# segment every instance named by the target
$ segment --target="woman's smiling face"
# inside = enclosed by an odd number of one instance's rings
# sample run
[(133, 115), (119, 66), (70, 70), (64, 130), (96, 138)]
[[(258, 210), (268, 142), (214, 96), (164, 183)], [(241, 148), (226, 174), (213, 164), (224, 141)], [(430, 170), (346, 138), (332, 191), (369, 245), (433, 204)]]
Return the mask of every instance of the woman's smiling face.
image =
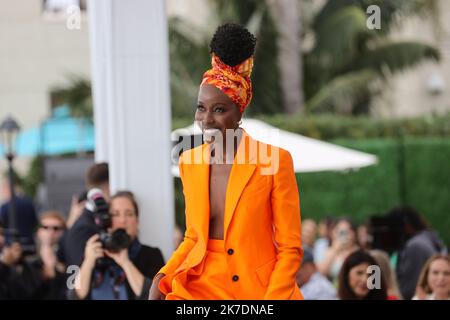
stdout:
[(200, 127), (204, 134), (210, 130), (219, 130), (224, 138), (227, 130), (226, 129), (238, 129), (238, 123), (241, 119), (242, 115), (237, 107), (229, 97), (220, 90), (212, 85), (205, 84), (200, 86), (198, 97), (198, 103), (195, 115), (195, 121), (199, 122)]
[(368, 263), (362, 263), (353, 267), (349, 272), (349, 285), (351, 289), (354, 293), (358, 299), (364, 299), (368, 295), (369, 291), (367, 284), (368, 275), (367, 272), (369, 265)]
[(440, 296), (449, 296), (450, 288), (450, 265), (448, 261), (444, 259), (437, 259), (430, 263), (428, 277), (428, 284), (432, 292)]

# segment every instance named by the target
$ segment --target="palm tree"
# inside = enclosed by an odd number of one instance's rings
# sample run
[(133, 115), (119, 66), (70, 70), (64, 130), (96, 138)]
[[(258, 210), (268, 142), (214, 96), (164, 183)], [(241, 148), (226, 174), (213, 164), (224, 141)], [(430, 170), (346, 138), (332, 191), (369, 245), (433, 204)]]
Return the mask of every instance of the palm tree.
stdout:
[(69, 81), (68, 85), (64, 86), (60, 86), (53, 88), (52, 93), (54, 99), (60, 103), (65, 103), (70, 107), (72, 116), (75, 117), (91, 119), (93, 118), (93, 105), (91, 91), (91, 81), (80, 76), (74, 75), (68, 75)]
[(169, 19), (169, 41), (172, 109), (174, 117), (192, 117), (198, 89), (202, 74), (210, 67), (209, 48), (209, 41), (217, 26), (226, 22), (233, 22), (245, 25), (258, 39), (255, 56), (256, 63), (252, 75), (254, 94), (251, 106), (246, 112), (251, 115), (262, 113), (270, 114), (281, 112), (281, 93), (279, 79), (279, 71), (274, 57), (277, 56), (276, 31), (271, 15), (264, 1), (256, 0), (209, 0), (211, 19), (203, 23), (200, 27), (196, 27), (186, 21), (175, 18)]
[(304, 99), (303, 97), (301, 49), (301, 8), (299, 0), (266, 0), (267, 4), (276, 26), (278, 34), (277, 40), (278, 52), (277, 60), (280, 74), (280, 78), (283, 101), (283, 109), (286, 114), (294, 114), (299, 112), (303, 109)]
[[(436, 0), (333, 0), (327, 2), (316, 15), (311, 28), (315, 35), (316, 42), (314, 48), (304, 57), (305, 67), (305, 92), (307, 99), (307, 109), (311, 111), (331, 111), (356, 114), (368, 113), (372, 97), (391, 74), (412, 67), (425, 59), (439, 60), (439, 51), (435, 48), (428, 44), (416, 41), (395, 41), (389, 38), (389, 33), (393, 26), (399, 25), (401, 18), (419, 14), (425, 16), (436, 12)], [(367, 16), (365, 11), (369, 5), (376, 5), (380, 6), (381, 30), (369, 30), (366, 25)]]

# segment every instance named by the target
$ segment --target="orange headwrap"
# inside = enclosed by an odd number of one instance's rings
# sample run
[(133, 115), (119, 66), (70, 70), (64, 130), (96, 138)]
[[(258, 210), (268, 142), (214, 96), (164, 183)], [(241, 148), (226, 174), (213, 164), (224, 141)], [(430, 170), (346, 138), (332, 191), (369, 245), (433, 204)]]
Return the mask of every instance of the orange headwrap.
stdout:
[(245, 60), (241, 63), (233, 67), (227, 65), (221, 61), (219, 57), (214, 54), (212, 56), (212, 68), (204, 73), (202, 83), (200, 84), (209, 84), (214, 86), (219, 89), (229, 97), (229, 98), (239, 107), (241, 114), (249, 104), (252, 98), (252, 85), (250, 77), (253, 66), (253, 56)]

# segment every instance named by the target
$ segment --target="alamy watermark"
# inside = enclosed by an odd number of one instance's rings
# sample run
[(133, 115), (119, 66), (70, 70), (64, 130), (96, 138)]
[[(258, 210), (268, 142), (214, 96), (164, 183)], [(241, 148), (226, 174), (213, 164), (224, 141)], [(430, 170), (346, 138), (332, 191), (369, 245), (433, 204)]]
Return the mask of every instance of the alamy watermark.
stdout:
[(80, 289), (80, 279), (79, 275), (80, 271), (80, 267), (76, 265), (71, 265), (67, 267), (66, 272), (69, 275), (66, 281), (66, 285), (69, 290)]
[(367, 7), (366, 13), (369, 15), (366, 21), (366, 25), (369, 30), (373, 30), (375, 29), (380, 30), (381, 28), (381, 8), (377, 5), (371, 5)]
[[(244, 135), (240, 130), (230, 129), (225, 129), (225, 135), (219, 130), (212, 130), (208, 134), (206, 129), (202, 135), (197, 135), (191, 136), (190, 130), (178, 129), (179, 138), (178, 142), (172, 149), (171, 156), (173, 165), (178, 164), (178, 157), (181, 152), (188, 150), (193, 149), (188, 156), (183, 157), (183, 164), (237, 164), (237, 165), (250, 164), (259, 165), (261, 175), (273, 175), (278, 172), (280, 163), (280, 149), (273, 145), (279, 145), (280, 139), (280, 129), (263, 129), (260, 135), (264, 136), (266, 141), (270, 141), (272, 144), (267, 144), (251, 139)], [(196, 146), (202, 145), (203, 141), (207, 142), (207, 147), (203, 148), (193, 148)]]
[(67, 7), (66, 12), (67, 15), (66, 24), (67, 29), (72, 30), (80, 30), (81, 28), (81, 10), (79, 6), (75, 5), (71, 5)]
[(379, 266), (377, 265), (370, 265), (367, 269), (367, 274), (370, 275), (367, 280), (367, 288), (370, 290), (377, 289), (381, 289), (381, 271)]

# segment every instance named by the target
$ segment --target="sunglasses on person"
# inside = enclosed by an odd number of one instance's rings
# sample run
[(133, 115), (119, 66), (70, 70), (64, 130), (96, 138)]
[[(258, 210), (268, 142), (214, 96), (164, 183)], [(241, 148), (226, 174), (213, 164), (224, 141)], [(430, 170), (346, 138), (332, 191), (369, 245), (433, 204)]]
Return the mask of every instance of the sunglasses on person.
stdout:
[(61, 231), (64, 229), (63, 227), (59, 226), (42, 225), (41, 225), (41, 229), (42, 228), (45, 230), (52, 230), (56, 232)]

